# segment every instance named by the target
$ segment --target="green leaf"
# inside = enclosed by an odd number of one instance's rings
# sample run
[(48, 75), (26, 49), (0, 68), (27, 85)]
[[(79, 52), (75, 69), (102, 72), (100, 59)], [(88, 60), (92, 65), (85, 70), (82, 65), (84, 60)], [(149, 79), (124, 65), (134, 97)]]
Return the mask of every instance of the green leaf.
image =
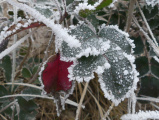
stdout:
[(22, 97), (18, 97), (18, 102), (20, 107), (20, 111), (19, 118), (21, 120), (31, 120), (35, 119), (38, 112), (37, 111), (38, 107), (36, 103), (32, 100), (27, 101), (23, 98)]
[(32, 73), (34, 75), (37, 71), (39, 66), (34, 66)]
[(136, 38), (133, 37), (132, 39), (134, 40), (135, 47), (136, 46), (134, 49), (134, 54), (137, 55), (138, 55), (144, 52), (144, 45), (140, 36)]
[(2, 64), (1, 62), (0, 67), (4, 70), (5, 74), (5, 77), (8, 83), (11, 79), (12, 69), (12, 65), (11, 60), (9, 56), (5, 56), (2, 60)]
[(148, 61), (147, 57), (143, 56), (144, 57), (140, 57), (135, 60), (136, 67), (137, 71), (141, 74), (139, 75), (142, 76), (148, 72), (149, 70)]
[(41, 13), (43, 15), (48, 18), (52, 16), (53, 15), (53, 11), (51, 9), (39, 7), (37, 6), (34, 8)]
[(124, 33), (123, 31), (119, 30), (117, 26), (108, 26), (101, 28), (101, 29), (99, 33), (99, 37), (102, 37), (106, 39), (106, 40), (110, 40), (112, 42), (116, 44), (121, 47), (124, 51), (125, 52), (129, 54), (132, 52), (132, 47), (134, 47), (134, 44), (131, 42), (133, 41), (128, 38), (128, 34)]
[(66, 0), (66, 5), (68, 5), (72, 3), (73, 3), (74, 0)]
[(151, 60), (151, 69), (152, 73), (158, 77), (159, 77), (159, 64), (153, 57)]
[[(27, 88), (26, 88), (21, 92), (24, 94), (37, 95), (41, 95), (41, 90), (35, 88), (29, 87)], [(35, 98), (36, 97), (28, 97), (24, 96), (23, 98), (28, 101)]]
[(112, 2), (112, 0), (104, 0), (100, 3), (101, 4), (97, 6), (96, 9), (97, 10), (99, 10), (111, 4)]
[[(2, 112), (2, 114), (6, 114), (10, 116), (11, 116), (12, 112), (12, 111), (11, 107), (8, 107), (7, 109)], [(11, 103), (11, 101), (5, 101), (4, 103), (0, 105), (0, 110), (7, 106), (7, 105)]]
[(96, 28), (98, 28), (99, 22), (99, 21), (96, 17), (95, 15), (90, 15), (86, 18), (90, 21), (88, 22), (92, 22), (90, 23)]
[(159, 15), (156, 16), (152, 19), (148, 21), (148, 23), (151, 29), (153, 30), (159, 27), (158, 18), (159, 20)]
[(123, 99), (128, 97), (134, 89), (134, 84), (136, 80), (137, 82), (137, 73), (134, 69), (132, 65), (132, 62), (129, 59), (132, 58), (133, 58), (133, 56), (129, 56), (128, 55), (124, 53), (122, 49), (113, 49), (120, 47), (113, 43), (111, 43), (111, 45), (110, 49), (108, 49), (104, 55), (105, 55), (109, 62), (111, 66), (110, 69), (105, 69), (102, 75), (103, 76), (99, 76), (99, 81), (101, 85), (101, 88), (105, 94), (105, 97), (112, 100), (117, 106)]
[(151, 6), (144, 6), (143, 8), (143, 12), (145, 16), (148, 21), (152, 19), (159, 13), (158, 6), (157, 5), (153, 7)]
[[(8, 95), (8, 91), (7, 90), (4, 86), (0, 85), (0, 97), (7, 95)], [(8, 101), (8, 99), (6, 98), (2, 99), (0, 99), (0, 103), (2, 103)]]
[(26, 78), (30, 78), (32, 75), (29, 69), (25, 68), (23, 68), (22, 71), (22, 76)]
[(159, 95), (159, 80), (154, 77), (150, 76), (146, 76), (142, 78), (141, 79), (141, 85), (140, 90), (138, 94), (139, 96), (142, 95), (153, 97), (156, 97), (156, 99)]

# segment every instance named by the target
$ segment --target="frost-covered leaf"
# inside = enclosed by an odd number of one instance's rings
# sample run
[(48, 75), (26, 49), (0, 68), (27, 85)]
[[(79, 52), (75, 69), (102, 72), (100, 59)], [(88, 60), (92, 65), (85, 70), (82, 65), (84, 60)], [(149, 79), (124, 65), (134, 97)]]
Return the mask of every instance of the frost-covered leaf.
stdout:
[(5, 74), (5, 77), (8, 82), (11, 80), (12, 66), (11, 60), (9, 56), (5, 56), (2, 60), (1, 64), (0, 62), (0, 67), (4, 70)]
[(67, 61), (71, 61), (76, 59), (77, 58), (81, 58), (79, 57), (84, 56), (88, 57), (90, 55), (97, 55), (102, 54), (102, 52), (107, 50), (110, 46), (109, 47), (109, 42), (108, 40), (103, 42), (103, 38), (100, 38), (97, 36), (95, 34), (86, 24), (83, 24), (76, 27), (76, 28), (71, 30), (70, 33), (72, 35), (76, 35), (77, 39), (81, 42), (81, 47), (75, 48), (70, 48), (65, 41), (64, 43), (63, 41), (62, 45), (61, 54), (62, 60)]
[(41, 13), (43, 15), (48, 18), (52, 16), (53, 15), (53, 11), (51, 9), (43, 7), (37, 6), (34, 8)]
[(147, 5), (151, 5), (153, 7), (157, 4), (159, 4), (159, 1), (157, 0), (145, 0), (147, 4)]
[[(41, 95), (41, 90), (35, 88), (29, 87), (27, 88), (25, 88), (22, 92), (22, 94), (26, 94), (35, 95)], [(35, 98), (36, 97), (32, 97), (24, 96), (22, 97), (27, 101), (28, 101)]]
[(72, 3), (73, 3), (74, 0), (66, 0), (66, 5), (68, 5)]
[(136, 85), (138, 81), (137, 74), (138, 76), (138, 74), (135, 69), (135, 68), (134, 64), (133, 66), (134, 58), (132, 55), (128, 55), (125, 53), (123, 51), (120, 47), (113, 43), (111, 43), (111, 45), (110, 49), (107, 50), (105, 54), (104, 54), (108, 61), (111, 66), (110, 69), (105, 69), (102, 75), (100, 76), (99, 77), (99, 81), (102, 89), (105, 95), (105, 97), (111, 100), (117, 105), (123, 100), (126, 98), (130, 97), (131, 93), (136, 89)]
[(123, 31), (122, 31), (117, 27), (119, 26), (115, 26), (109, 25), (111, 26), (105, 26), (103, 25), (100, 30), (99, 35), (99, 37), (102, 37), (106, 39), (111, 41), (112, 42), (113, 42), (122, 48), (124, 51), (125, 52), (129, 54), (133, 52), (132, 48), (136, 47), (135, 46), (132, 42), (134, 42), (128, 38), (129, 35)]
[(35, 119), (38, 112), (37, 109), (38, 109), (38, 105), (32, 100), (26, 101), (24, 98), (20, 97), (19, 96), (18, 101), (20, 107), (19, 120), (34, 120)]
[(144, 6), (143, 8), (143, 12), (145, 16), (148, 21), (152, 19), (158, 14), (159, 10), (157, 5), (153, 7), (151, 6)]
[(100, 56), (92, 56), (86, 57), (84, 56), (77, 60), (76, 63), (69, 68), (69, 74), (70, 72), (69, 76), (70, 80), (75, 80), (75, 78), (78, 82), (82, 82), (83, 80), (87, 82), (94, 78), (94, 74), (93, 73), (95, 72), (99, 74), (102, 74), (104, 70), (105, 69), (109, 69), (110, 66), (107, 60), (103, 55), (98, 55)]

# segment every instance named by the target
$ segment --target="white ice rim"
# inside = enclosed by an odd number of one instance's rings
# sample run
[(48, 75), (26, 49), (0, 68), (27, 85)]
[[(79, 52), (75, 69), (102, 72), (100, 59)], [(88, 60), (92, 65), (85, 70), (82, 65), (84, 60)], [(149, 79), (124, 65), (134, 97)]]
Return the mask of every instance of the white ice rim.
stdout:
[(74, 61), (73, 65), (71, 65), (68, 69), (69, 73), (68, 77), (70, 82), (71, 81), (74, 81), (75, 80), (80, 83), (81, 82), (86, 81), (84, 82), (88, 82), (92, 79), (95, 78), (94, 73), (98, 73), (97, 69), (98, 71), (98, 67), (100, 67), (103, 71), (103, 72), (99, 74), (102, 74), (103, 73), (105, 69), (109, 69), (110, 67), (111, 66), (107, 67), (104, 66), (107, 66), (109, 64), (110, 65), (106, 59), (106, 61), (104, 65), (102, 66), (96, 66), (96, 68), (90, 72), (92, 72), (93, 73), (89, 76), (85, 77), (76, 76), (76, 78), (73, 74), (73, 71), (74, 67), (78, 64), (77, 60), (75, 61)]

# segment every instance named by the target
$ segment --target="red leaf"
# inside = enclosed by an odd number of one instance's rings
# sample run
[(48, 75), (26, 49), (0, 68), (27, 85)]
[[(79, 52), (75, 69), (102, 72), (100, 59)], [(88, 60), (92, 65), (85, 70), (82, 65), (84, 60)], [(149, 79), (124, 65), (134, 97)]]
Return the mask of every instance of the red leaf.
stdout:
[(72, 86), (72, 81), (69, 81), (68, 75), (69, 73), (68, 74), (68, 69), (67, 69), (71, 64), (72, 66), (73, 62), (65, 62), (60, 60), (60, 54), (56, 54), (56, 55), (51, 57), (46, 64), (44, 71), (42, 73), (42, 79), (44, 86), (44, 90), (48, 93), (52, 93), (57, 92), (62, 90), (65, 91), (69, 90)]

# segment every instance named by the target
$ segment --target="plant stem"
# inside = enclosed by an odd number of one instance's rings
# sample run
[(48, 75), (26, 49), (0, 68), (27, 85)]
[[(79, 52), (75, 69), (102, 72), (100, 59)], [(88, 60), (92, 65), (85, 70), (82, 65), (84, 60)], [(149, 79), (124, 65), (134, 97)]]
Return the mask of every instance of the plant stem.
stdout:
[(127, 20), (126, 25), (125, 31), (128, 32), (129, 32), (129, 31), (131, 24), (133, 13), (135, 4), (135, 0), (130, 0), (129, 7)]
[(75, 120), (78, 120), (81, 108), (84, 98), (85, 97), (88, 86), (89, 82), (86, 82), (83, 92), (81, 97), (80, 102), (78, 106), (78, 108), (76, 112), (76, 116)]
[[(8, 95), (0, 97), (0, 99), (7, 98), (16, 97), (20, 97), (18, 96), (23, 97), (35, 97), (40, 98), (49, 99), (53, 100), (53, 97), (51, 97), (39, 95), (25, 94), (16, 94), (14, 95)], [(67, 104), (69, 104), (75, 106), (79, 106), (77, 103), (68, 99), (64, 102)], [(83, 108), (85, 108), (85, 106), (83, 105), (80, 106)], [(61, 97), (61, 99), (65, 99), (66, 98)]]
[(147, 21), (144, 15), (144, 13), (143, 13), (137, 0), (136, 1), (137, 4), (142, 17), (146, 25), (146, 27), (147, 27), (150, 34), (157, 47), (158, 47), (158, 44), (153, 34)]
[(139, 24), (135, 17), (133, 17), (133, 20), (137, 26), (146, 38), (148, 43), (150, 44), (157, 56), (159, 56), (159, 49), (155, 44), (153, 41), (142, 28)]
[(103, 120), (107, 119), (106, 118), (109, 114), (113, 108), (114, 107), (114, 103), (113, 102), (106, 113), (105, 113), (103, 118), (101, 119)]
[[(12, 75), (11, 82), (14, 83), (15, 74), (16, 66), (16, 47), (13, 51), (13, 56), (12, 54), (13, 59), (12, 68)], [(16, 25), (17, 21), (17, 8), (18, 7), (14, 6), (14, 22)], [(15, 44), (17, 40), (17, 34), (14, 35), (14, 40), (13, 44)], [(13, 84), (12, 85), (11, 90), (11, 92), (13, 92), (14, 84)]]
[(15, 100), (0, 110), (0, 113), (7, 109), (9, 107), (13, 105), (14, 103), (15, 105), (16, 100)]

